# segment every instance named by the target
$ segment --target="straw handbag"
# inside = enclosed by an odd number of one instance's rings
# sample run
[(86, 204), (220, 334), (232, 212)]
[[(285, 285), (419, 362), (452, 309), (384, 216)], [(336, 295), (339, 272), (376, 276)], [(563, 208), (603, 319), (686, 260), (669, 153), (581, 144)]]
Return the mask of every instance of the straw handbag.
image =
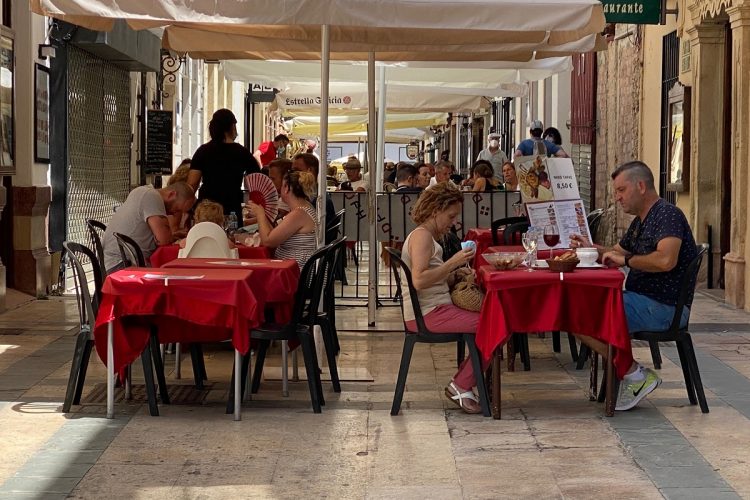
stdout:
[(484, 294), (478, 285), (474, 283), (473, 274), (469, 274), (462, 280), (455, 284), (451, 292), (451, 297), (453, 304), (462, 309), (475, 312), (480, 312)]

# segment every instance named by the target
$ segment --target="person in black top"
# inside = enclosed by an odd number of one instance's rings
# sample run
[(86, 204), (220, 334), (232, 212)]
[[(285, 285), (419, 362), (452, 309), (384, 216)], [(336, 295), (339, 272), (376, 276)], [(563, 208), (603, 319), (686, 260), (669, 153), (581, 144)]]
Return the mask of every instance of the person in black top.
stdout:
[(396, 172), (396, 176), (397, 188), (394, 192), (405, 193), (417, 193), (423, 190), (419, 187), (415, 187), (416, 179), (418, 172), (414, 165), (406, 163), (399, 163), (399, 166)]
[(225, 216), (234, 211), (238, 218), (242, 217), (241, 205), (243, 201), (242, 186), (243, 177), (248, 174), (260, 172), (260, 166), (247, 148), (233, 141), (237, 138), (236, 119), (233, 113), (227, 109), (219, 109), (214, 113), (209, 125), (210, 141), (198, 148), (192, 158), (191, 167), (187, 183), (197, 190), (202, 180), (199, 193), (199, 200), (208, 199), (218, 202), (223, 206)]
[[(629, 332), (644, 331), (664, 331), (669, 328), (680, 292), (680, 280), (697, 253), (697, 249), (692, 232), (684, 215), (678, 208), (659, 197), (655, 189), (653, 174), (647, 165), (640, 161), (631, 161), (620, 166), (612, 174), (615, 198), (625, 213), (635, 216), (628, 230), (619, 243), (610, 248), (597, 247), (601, 256), (602, 263), (611, 267), (630, 267), (622, 298)], [(624, 379), (618, 398), (616, 410), (626, 410), (631, 408), (658, 386), (661, 380), (655, 372), (634, 362)], [(592, 246), (579, 235), (571, 235), (571, 247)], [(680, 326), (686, 326), (689, 316), (689, 308), (684, 308)]]

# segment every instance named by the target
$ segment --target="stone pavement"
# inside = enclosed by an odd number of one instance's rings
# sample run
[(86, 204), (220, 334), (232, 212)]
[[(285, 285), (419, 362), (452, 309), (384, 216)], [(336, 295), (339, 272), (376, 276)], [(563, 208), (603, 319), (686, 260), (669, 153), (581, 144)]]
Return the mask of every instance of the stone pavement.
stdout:
[[(211, 380), (203, 393), (192, 392), (189, 355), (183, 362), (183, 378), (175, 381), (171, 355), (168, 359), (168, 381), (191, 394), (195, 401), (187, 404), (160, 405), (161, 417), (152, 418), (141, 400), (117, 403), (117, 418), (107, 421), (102, 396), (105, 373), (99, 359), (92, 357), (83, 404), (66, 416), (60, 413), (77, 324), (76, 303), (68, 297), (26, 302), (0, 316), (0, 438), (3, 460), (0, 464), (0, 498), (296, 498), (593, 498), (750, 498), (750, 321), (750, 316), (698, 293), (693, 311), (692, 328), (711, 413), (705, 416), (688, 403), (675, 349), (663, 347), (662, 386), (636, 409), (605, 419), (601, 405), (587, 401), (587, 371), (575, 371), (569, 353), (553, 354), (550, 340), (531, 336), (532, 372), (503, 373), (503, 420), (497, 421), (459, 412), (441, 394), (455, 367), (455, 346), (416, 346), (401, 415), (391, 418), (389, 411), (402, 345), (400, 311), (393, 306), (379, 309), (377, 330), (367, 331), (364, 307), (344, 307), (337, 313), (342, 346), (339, 364), (349, 378), (370, 380), (342, 382), (344, 392), (335, 395), (324, 381), (327, 403), (321, 415), (312, 414), (305, 382), (292, 383), (290, 397), (282, 397), (278, 380), (265, 380), (258, 395), (245, 404), (241, 423), (224, 414), (232, 352), (223, 345), (206, 347), (206, 366)], [(651, 364), (647, 346), (634, 349), (637, 359)], [(133, 367), (137, 385), (141, 369), (138, 363)], [(278, 368), (277, 354), (268, 360)]]

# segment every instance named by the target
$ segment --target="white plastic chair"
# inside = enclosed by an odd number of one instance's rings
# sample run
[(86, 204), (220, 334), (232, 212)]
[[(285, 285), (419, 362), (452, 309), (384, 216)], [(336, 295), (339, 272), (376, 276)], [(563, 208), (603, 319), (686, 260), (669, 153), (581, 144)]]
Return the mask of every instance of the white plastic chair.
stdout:
[(207, 258), (239, 258), (238, 249), (229, 247), (229, 242), (223, 229), (217, 224), (210, 222), (201, 222), (192, 227), (187, 235), (185, 247), (179, 250), (178, 258), (198, 258), (202, 257)]
[[(201, 222), (192, 227), (187, 235), (185, 247), (180, 249), (178, 254), (178, 258), (238, 258), (239, 254), (237, 248), (230, 248), (228, 239), (223, 229), (218, 225), (212, 222)], [(175, 347), (175, 378), (181, 379), (181, 346), (178, 342)]]

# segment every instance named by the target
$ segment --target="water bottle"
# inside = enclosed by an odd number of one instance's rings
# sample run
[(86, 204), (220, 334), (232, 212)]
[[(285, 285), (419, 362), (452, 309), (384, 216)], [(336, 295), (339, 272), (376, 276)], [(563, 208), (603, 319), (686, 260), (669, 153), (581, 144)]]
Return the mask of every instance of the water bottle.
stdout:
[(234, 234), (238, 229), (238, 220), (237, 216), (235, 212), (231, 212), (229, 216), (228, 217), (228, 224), (227, 231), (230, 236), (233, 236)]

